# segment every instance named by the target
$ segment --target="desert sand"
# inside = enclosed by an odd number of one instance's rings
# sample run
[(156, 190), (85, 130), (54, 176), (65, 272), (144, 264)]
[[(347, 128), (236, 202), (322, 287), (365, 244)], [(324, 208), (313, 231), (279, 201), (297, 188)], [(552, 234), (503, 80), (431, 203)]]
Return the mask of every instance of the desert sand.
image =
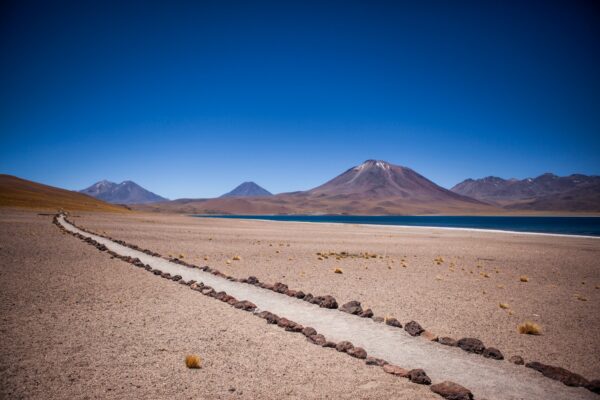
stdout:
[[(345, 355), (309, 344), (301, 335), (293, 335), (217, 301), (191, 292), (187, 287), (148, 274), (58, 231), (48, 215), (2, 210), (0, 252), (2, 306), (1, 397), (22, 398), (124, 398), (129, 396), (159, 398), (299, 398), (438, 398), (426, 388), (389, 375)], [(340, 304), (356, 298), (379, 315), (392, 315), (404, 322), (414, 319), (438, 335), (479, 337), (486, 345), (498, 347), (506, 357), (517, 354), (525, 358), (562, 366), (590, 378), (598, 378), (599, 299), (599, 239), (590, 239), (405, 228), (204, 219), (183, 216), (140, 214), (127, 215), (84, 213), (71, 216), (77, 225), (168, 255), (179, 256), (198, 265), (206, 264), (237, 277), (253, 275), (267, 282), (281, 281), (293, 288), (335, 296)], [(542, 336), (519, 335), (516, 325), (527, 319), (542, 325)], [(203, 356), (205, 366), (199, 370), (186, 370), (182, 358), (191, 352)], [(370, 257), (317, 256), (329, 252), (355, 254), (368, 252)], [(333, 268), (342, 268), (343, 274), (333, 274)], [(499, 308), (500, 301), (509, 305), (508, 309)], [(521, 275), (528, 276), (528, 282), (520, 282)]]
[[(318, 295), (331, 294), (342, 304), (356, 299), (380, 316), (394, 316), (402, 322), (414, 320), (440, 336), (480, 338), (487, 346), (499, 348), (505, 356), (520, 355), (527, 361), (538, 361), (563, 367), (592, 379), (600, 376), (600, 315), (597, 311), (600, 304), (600, 239), (578, 238), (413, 228), (194, 218), (186, 216), (145, 214), (133, 216), (112, 215), (108, 218), (90, 213), (72, 217), (75, 223), (166, 255), (183, 256), (186, 261), (199, 265), (210, 265), (226, 274), (241, 278), (252, 275), (265, 282), (281, 281), (293, 288)], [(536, 336), (519, 334), (516, 326), (525, 321), (537, 322), (542, 328), (542, 335)], [(370, 257), (318, 256), (331, 253), (369, 253)], [(333, 273), (335, 268), (342, 268), (343, 274)], [(508, 304), (508, 309), (501, 308), (500, 303)]]

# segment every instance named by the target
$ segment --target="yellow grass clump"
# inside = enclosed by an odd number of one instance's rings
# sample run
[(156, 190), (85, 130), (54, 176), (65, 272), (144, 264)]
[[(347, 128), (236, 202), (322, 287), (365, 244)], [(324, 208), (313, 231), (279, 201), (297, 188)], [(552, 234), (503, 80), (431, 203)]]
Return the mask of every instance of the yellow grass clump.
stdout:
[(541, 333), (541, 328), (538, 324), (528, 321), (526, 321), (518, 326), (518, 332), (521, 334), (536, 335), (540, 335)]
[(508, 309), (509, 307), (510, 306), (506, 303), (499, 303), (499, 307), (503, 309)]
[(198, 355), (187, 355), (185, 358), (185, 363), (187, 368), (194, 369), (196, 369), (201, 368), (202, 360)]
[(340, 268), (335, 268), (333, 272), (337, 274), (342, 274), (343, 272), (344, 271)]
[(521, 276), (520, 277), (520, 281), (523, 282), (528, 282), (529, 280), (529, 278), (527, 276), (523, 275)]
[(239, 261), (241, 260), (241, 256), (237, 255), (236, 254), (233, 258), (234, 261)]

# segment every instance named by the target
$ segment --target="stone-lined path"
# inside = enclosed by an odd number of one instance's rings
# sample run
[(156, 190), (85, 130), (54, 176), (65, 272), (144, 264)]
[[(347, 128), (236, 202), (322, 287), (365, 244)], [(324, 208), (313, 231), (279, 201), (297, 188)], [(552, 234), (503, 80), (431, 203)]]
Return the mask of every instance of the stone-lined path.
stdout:
[(311, 326), (328, 339), (335, 342), (346, 340), (365, 349), (369, 356), (377, 357), (407, 369), (423, 368), (434, 383), (450, 380), (464, 386), (472, 391), (476, 399), (500, 400), (507, 399), (559, 399), (598, 399), (597, 395), (583, 388), (574, 388), (546, 378), (536, 371), (504, 361), (498, 361), (467, 353), (458, 348), (444, 346), (419, 338), (412, 337), (404, 330), (377, 323), (367, 318), (360, 318), (335, 310), (325, 309), (298, 299), (250, 285), (231, 281), (200, 270), (186, 267), (118, 244), (108, 239), (85, 232), (70, 224), (60, 215), (57, 221), (67, 230), (91, 238), (119, 255), (136, 258), (156, 269), (175, 275), (179, 275), (185, 280), (196, 280), (212, 287), (217, 291), (224, 291), (238, 299), (251, 301), (261, 310), (266, 310), (306, 326)]

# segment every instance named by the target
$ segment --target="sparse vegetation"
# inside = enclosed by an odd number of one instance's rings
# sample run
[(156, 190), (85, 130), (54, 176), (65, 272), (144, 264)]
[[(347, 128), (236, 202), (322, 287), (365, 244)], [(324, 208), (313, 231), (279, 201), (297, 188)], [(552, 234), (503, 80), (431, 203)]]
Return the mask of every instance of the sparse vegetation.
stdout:
[(335, 268), (334, 271), (334, 273), (338, 274), (342, 274), (343, 272), (344, 271), (340, 268)]
[(521, 276), (519, 277), (521, 278), (519, 278), (521, 282), (528, 282), (529, 280), (529, 278), (527, 276), (523, 275)]
[(239, 261), (241, 260), (241, 256), (237, 255), (236, 254), (233, 258), (234, 261)]
[(526, 321), (518, 326), (518, 332), (521, 334), (536, 335), (540, 335), (541, 333), (541, 328), (538, 324), (528, 321)]
[(509, 309), (509, 305), (506, 303), (499, 303), (499, 307), (503, 309)]
[(194, 369), (196, 369), (201, 368), (202, 360), (198, 355), (187, 355), (185, 358), (185, 363), (187, 368)]

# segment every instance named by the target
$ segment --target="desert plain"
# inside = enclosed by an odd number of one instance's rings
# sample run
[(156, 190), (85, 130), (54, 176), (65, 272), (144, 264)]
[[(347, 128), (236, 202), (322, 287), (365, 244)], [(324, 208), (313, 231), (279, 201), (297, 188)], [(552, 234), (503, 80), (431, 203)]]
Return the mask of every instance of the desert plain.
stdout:
[[(4, 398), (330, 398), (383, 398), (416, 399), (439, 398), (426, 387), (412, 384), (343, 354), (309, 344), (302, 335), (292, 335), (257, 318), (189, 290), (186, 286), (156, 277), (84, 244), (51, 224), (51, 216), (30, 211), (0, 210), (1, 333), (0, 396)], [(600, 376), (600, 271), (600, 239), (590, 238), (382, 226), (320, 224), (205, 218), (169, 214), (73, 212), (70, 218), (78, 226), (198, 265), (208, 265), (236, 278), (255, 276), (263, 282), (283, 282), (291, 288), (319, 295), (332, 294), (340, 304), (356, 299), (379, 316), (392, 316), (404, 323), (414, 319), (434, 334), (456, 338), (473, 337), (501, 350), (506, 359), (517, 354), (526, 360), (561, 366), (593, 380)], [(186, 369), (182, 359), (190, 352), (202, 356), (203, 368), (195, 370)], [(542, 335), (518, 334), (517, 326), (526, 320), (539, 324)]]

